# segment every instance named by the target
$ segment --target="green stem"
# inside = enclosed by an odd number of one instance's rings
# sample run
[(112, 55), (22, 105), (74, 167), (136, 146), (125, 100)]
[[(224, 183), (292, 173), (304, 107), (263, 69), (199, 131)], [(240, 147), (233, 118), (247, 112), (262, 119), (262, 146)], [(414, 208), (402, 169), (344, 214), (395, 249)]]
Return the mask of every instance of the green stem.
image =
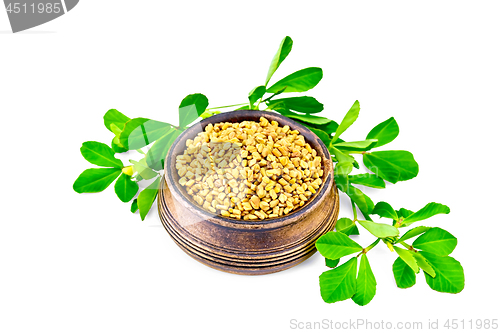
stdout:
[(379, 243), (381, 239), (379, 238), (371, 244), (366, 248), (366, 252), (365, 253), (367, 252), (373, 248)]
[(357, 210), (355, 204), (353, 200), (351, 200), (351, 201), (353, 212), (354, 221), (357, 221)]
[(413, 250), (413, 247), (404, 242), (400, 242), (400, 244), (401, 244), (406, 248), (409, 250)]
[(250, 103), (240, 103), (238, 104), (231, 105), (216, 107), (208, 108), (205, 110), (213, 110), (217, 109), (226, 108), (238, 106), (242, 106)]
[(261, 97), (256, 107), (256, 110), (259, 110), (259, 107), (262, 102), (262, 97)]
[(363, 254), (365, 254), (372, 249), (379, 243), (381, 239), (379, 238), (378, 237), (376, 241), (375, 241), (367, 247), (362, 250), (357, 256), (358, 257)]
[(262, 101), (262, 102), (266, 102), (270, 100), (274, 97), (284, 92), (277, 92), (279, 93), (275, 93), (269, 97)]

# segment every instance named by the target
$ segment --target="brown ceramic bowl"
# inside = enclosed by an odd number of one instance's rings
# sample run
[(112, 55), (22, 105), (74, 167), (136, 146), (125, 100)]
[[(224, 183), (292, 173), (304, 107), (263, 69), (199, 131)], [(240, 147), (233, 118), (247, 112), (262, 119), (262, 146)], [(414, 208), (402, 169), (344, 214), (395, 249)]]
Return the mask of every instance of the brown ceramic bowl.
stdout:
[[(321, 140), (310, 130), (298, 123), (279, 114), (263, 111), (239, 110), (216, 115), (206, 119), (184, 131), (176, 140), (170, 149), (166, 160), (164, 180), (158, 194), (159, 215), (164, 227), (176, 243), (188, 254), (195, 259), (213, 268), (232, 273), (251, 275), (268, 274), (289, 268), (307, 259), (316, 251), (315, 242), (320, 236), (333, 229), (337, 219), (339, 207), (338, 191), (333, 180), (333, 166), (328, 150)], [(305, 205), (281, 217), (255, 221), (251, 221), (219, 216), (206, 211), (197, 205), (178, 182), (179, 178), (175, 165), (175, 157), (184, 152), (186, 139), (192, 139), (210, 123), (229, 122), (240, 122), (246, 120), (258, 121), (262, 115), (271, 121), (275, 120), (282, 126), (287, 125), (293, 130), (298, 130), (322, 158), (324, 170), (321, 187)]]

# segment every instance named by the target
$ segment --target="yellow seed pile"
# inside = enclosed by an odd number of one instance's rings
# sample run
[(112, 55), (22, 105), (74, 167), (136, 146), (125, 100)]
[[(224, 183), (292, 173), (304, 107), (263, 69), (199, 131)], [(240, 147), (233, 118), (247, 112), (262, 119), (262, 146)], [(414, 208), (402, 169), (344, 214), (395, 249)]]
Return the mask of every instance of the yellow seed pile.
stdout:
[(321, 158), (297, 130), (290, 130), (289, 126), (280, 127), (277, 122), (261, 117), (260, 122), (248, 121), (237, 123), (224, 123), (210, 124), (192, 140), (187, 140), (183, 154), (176, 156), (176, 168), (178, 172), (180, 185), (185, 186), (189, 195), (207, 211), (224, 216), (247, 220), (265, 219), (285, 215), (306, 203), (322, 184), (323, 171)]

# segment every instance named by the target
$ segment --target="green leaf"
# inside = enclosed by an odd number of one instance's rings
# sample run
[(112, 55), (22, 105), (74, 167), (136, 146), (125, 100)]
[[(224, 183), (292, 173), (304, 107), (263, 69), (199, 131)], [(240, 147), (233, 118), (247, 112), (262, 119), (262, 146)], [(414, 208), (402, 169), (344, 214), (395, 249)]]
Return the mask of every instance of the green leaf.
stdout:
[(263, 97), (266, 92), (266, 87), (264, 86), (259, 86), (255, 88), (249, 93), (248, 99), (249, 98), (250, 105), (253, 106), (257, 100), (258, 100)]
[[(115, 136), (120, 134), (122, 132), (122, 128), (120, 128), (113, 123), (111, 123), (110, 126), (111, 131), (112, 131)], [(123, 125), (124, 127), (124, 124)]]
[(340, 175), (346, 176), (353, 170), (353, 166), (352, 163), (346, 162), (338, 162), (335, 167), (335, 171), (334, 169), (335, 174)]
[(105, 144), (98, 142), (92, 141), (88, 141), (83, 143), (80, 149), (81, 153), (86, 160), (93, 164), (100, 166), (107, 167), (122, 168), (123, 166), (122, 161), (114, 157), (115, 152), (111, 148)]
[(411, 238), (415, 237), (425, 232), (431, 228), (429, 227), (421, 226), (417, 226), (419, 227), (416, 227), (407, 231), (396, 243), (399, 243)]
[(348, 192), (344, 192), (354, 201), (365, 217), (371, 213), (374, 207), (373, 201), (360, 190), (356, 188), (351, 185), (348, 186)]
[(406, 208), (401, 208), (401, 209), (397, 211), (398, 217), (399, 217), (402, 218), (400, 217), (406, 218), (415, 212), (413, 212), (413, 211), (405, 209)]
[(366, 174), (349, 175), (349, 182), (356, 184), (363, 185), (368, 187), (377, 188), (385, 188), (385, 182), (379, 177), (374, 174), (364, 173)]
[(115, 168), (91, 168), (82, 172), (74, 183), (72, 188), (78, 193), (95, 193), (100, 192), (107, 188), (121, 173), (121, 169)]
[(346, 162), (339, 162), (335, 165), (334, 174), (334, 180), (339, 189), (344, 192), (348, 190), (349, 183), (348, 174), (352, 171), (353, 167), (352, 163)]
[(363, 248), (358, 244), (343, 233), (330, 231), (319, 238), (316, 242), (316, 247), (320, 253), (325, 257), (332, 260), (337, 259), (350, 254), (361, 251)]
[(356, 120), (357, 119), (359, 114), (360, 108), (359, 102), (356, 100), (353, 105), (347, 113), (338, 127), (332, 140), (332, 142), (336, 142), (336, 141), (345, 130), (351, 126)]
[(307, 96), (301, 96), (297, 97), (293, 97), (272, 100), (269, 104), (284, 104), (287, 109), (309, 114), (321, 112), (324, 108), (323, 104), (317, 101), (315, 98)]
[(420, 253), (430, 264), (433, 268), (436, 274), (435, 278), (432, 278), (429, 274), (425, 274), (426, 281), (430, 288), (439, 292), (454, 293), (458, 293), (462, 291), (464, 287), (465, 281), (463, 268), (459, 262), (453, 258), (448, 256), (438, 256), (434, 254), (422, 251)]
[(119, 136), (115, 136), (112, 141), (111, 146), (111, 147), (115, 153), (120, 153), (127, 152), (128, 150), (128, 149), (121, 147), (116, 143), (119, 142)]
[(359, 232), (356, 225), (351, 219), (347, 218), (342, 218), (338, 220), (337, 221), (335, 225), (335, 230), (344, 234), (348, 236), (353, 235), (359, 235)]
[(380, 151), (363, 154), (363, 162), (367, 168), (378, 176), (392, 183), (408, 180), (413, 178), (418, 175), (419, 168), (411, 153), (407, 151), (397, 150), (393, 150), (389, 151)]
[(138, 210), (137, 198), (135, 199), (134, 199), (131, 205), (131, 212), (134, 213)]
[(333, 303), (351, 298), (356, 291), (356, 282), (357, 258), (353, 257), (348, 261), (335, 269), (329, 270), (321, 274), (319, 278), (320, 282), (320, 290), (323, 300), (327, 303)]
[(123, 202), (129, 202), (135, 196), (139, 189), (139, 187), (137, 183), (131, 180), (131, 176), (122, 173), (118, 179), (115, 184), (115, 192), (120, 200)]
[(107, 129), (113, 132), (114, 132), (111, 127), (112, 123), (113, 124), (121, 130), (123, 129), (126, 122), (130, 120), (131, 119), (115, 109), (110, 109), (104, 116), (104, 123)]
[(341, 259), (330, 260), (332, 259), (325, 258), (325, 264), (327, 267), (334, 268), (337, 266), (340, 260)]
[(199, 93), (186, 96), (182, 101), (179, 106), (179, 126), (184, 127), (190, 124), (203, 114), (208, 106), (209, 103), (207, 97)]
[(325, 125), (331, 122), (333, 122), (329, 119), (324, 117), (315, 116), (307, 114), (299, 114), (277, 107), (273, 107), (273, 110), (289, 118), (299, 120), (309, 124), (318, 125)]
[(398, 136), (399, 132), (399, 128), (397, 123), (393, 117), (392, 117), (379, 124), (372, 129), (367, 136), (366, 139), (378, 139), (378, 141), (373, 148), (382, 146), (391, 142)]
[(399, 235), (399, 230), (393, 226), (391, 225), (380, 223), (376, 223), (371, 221), (367, 221), (359, 220), (358, 223), (371, 233), (373, 235), (379, 238), (381, 238), (394, 237)]
[(345, 175), (334, 173), (334, 181), (337, 186), (339, 190), (345, 193), (349, 190), (349, 180), (347, 176)]
[(330, 142), (331, 136), (329, 135), (325, 132), (321, 130), (314, 127), (313, 126), (313, 125), (298, 121), (301, 123), (301, 124), (309, 129), (318, 136), (323, 143), (328, 147), (328, 146)]
[(448, 214), (450, 211), (449, 207), (445, 205), (439, 203), (431, 202), (426, 205), (425, 207), (414, 213), (408, 216), (403, 222), (403, 226), (407, 226), (415, 222), (424, 220), (438, 214)]
[(170, 124), (144, 118), (134, 118), (126, 123), (124, 129), (119, 137), (120, 142), (123, 146), (125, 148), (129, 150), (134, 150), (139, 149), (155, 141), (167, 133), (172, 127)]
[(419, 267), (432, 277), (434, 278), (436, 275), (435, 271), (434, 270), (427, 260), (419, 253), (417, 252), (412, 252), (413, 257), (414, 256)]
[(411, 287), (416, 284), (416, 275), (412, 268), (405, 263), (399, 256), (395, 261), (393, 265), (393, 273), (397, 287), (405, 289)]
[(357, 169), (359, 169), (359, 164), (355, 159), (353, 162), (353, 166)]
[(377, 285), (375, 277), (372, 271), (368, 260), (366, 254), (363, 254), (360, 261), (359, 270), (356, 282), (356, 292), (352, 298), (355, 303), (361, 306), (367, 305), (371, 301), (375, 295), (376, 291), (376, 285)]
[(360, 141), (347, 142), (343, 142), (335, 143), (334, 146), (338, 149), (346, 151), (367, 151), (374, 147), (377, 142), (376, 140), (370, 140), (372, 139), (368, 140)]
[(288, 36), (286, 36), (281, 42), (279, 48), (272, 61), (270, 65), (266, 79), (265, 85), (267, 86), (268, 83), (275, 72), (288, 55), (292, 49), (293, 43), (292, 39)]
[(372, 214), (374, 214), (378, 215), (383, 218), (383, 217), (388, 218), (393, 218), (391, 219), (396, 220), (398, 219), (398, 215), (397, 214), (394, 210), (391, 205), (386, 202), (381, 201), (376, 204), (372, 212)]
[(355, 159), (350, 155), (343, 152), (342, 152), (333, 146), (330, 146), (329, 149), (330, 153), (334, 155), (339, 163), (354, 163)]
[(139, 194), (138, 199), (138, 206), (141, 218), (141, 220), (144, 220), (156, 198), (158, 192), (160, 181), (160, 176), (156, 180), (146, 188)]
[(283, 89), (283, 92), (304, 92), (309, 90), (315, 87), (319, 83), (323, 76), (322, 69), (317, 67), (310, 67), (298, 71), (291, 74), (280, 80), (266, 90), (270, 93), (275, 93)]
[(151, 179), (157, 176), (158, 174), (147, 166), (147, 163), (145, 158), (144, 158), (139, 161), (129, 160), (133, 165), (133, 171), (138, 173), (142, 179), (147, 179), (145, 180)]
[(407, 250), (396, 246), (394, 246), (394, 248), (399, 256), (406, 264), (412, 268), (415, 273), (419, 273), (419, 268), (415, 258), (412, 254), (412, 251)]
[(422, 235), (417, 238), (413, 243), (412, 246), (418, 249), (435, 254), (441, 256), (446, 256), (452, 253), (457, 245), (457, 238), (445, 230), (435, 227), (430, 229)]
[(338, 125), (335, 121), (331, 120), (332, 121), (326, 124), (307, 124), (300, 121), (299, 122), (305, 125), (311, 126), (328, 134), (330, 139), (331, 139), (331, 134), (335, 132), (338, 127)]
[(146, 157), (147, 165), (151, 168), (155, 170), (162, 170), (164, 167), (164, 163), (166, 159), (169, 150), (171, 146), (175, 140), (181, 133), (181, 131), (174, 128), (172, 128), (162, 137), (155, 142), (147, 152)]

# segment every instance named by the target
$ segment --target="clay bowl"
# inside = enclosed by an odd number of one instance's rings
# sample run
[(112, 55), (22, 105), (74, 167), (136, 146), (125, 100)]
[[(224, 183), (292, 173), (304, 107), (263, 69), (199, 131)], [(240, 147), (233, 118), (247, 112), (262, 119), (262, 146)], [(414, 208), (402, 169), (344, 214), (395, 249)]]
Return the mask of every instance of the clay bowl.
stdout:
[[(310, 130), (294, 121), (279, 114), (262, 111), (240, 110), (216, 115), (202, 121), (183, 132), (172, 145), (166, 158), (165, 173), (158, 195), (158, 205), (160, 218), (165, 228), (172, 238), (187, 254), (204, 264), (216, 269), (236, 274), (257, 275), (276, 272), (292, 267), (307, 259), (316, 251), (315, 242), (320, 236), (333, 229), (337, 219), (339, 208), (338, 191), (333, 180), (333, 166), (328, 150), (319, 138)], [(175, 165), (175, 157), (184, 152), (186, 139), (192, 139), (210, 123), (227, 122), (240, 122), (246, 120), (258, 121), (262, 115), (271, 121), (275, 120), (282, 126), (287, 125), (293, 130), (298, 130), (322, 158), (324, 170), (323, 183), (317, 193), (303, 206), (282, 217), (253, 221), (241, 220), (214, 215), (198, 206), (178, 182), (179, 178)]]

